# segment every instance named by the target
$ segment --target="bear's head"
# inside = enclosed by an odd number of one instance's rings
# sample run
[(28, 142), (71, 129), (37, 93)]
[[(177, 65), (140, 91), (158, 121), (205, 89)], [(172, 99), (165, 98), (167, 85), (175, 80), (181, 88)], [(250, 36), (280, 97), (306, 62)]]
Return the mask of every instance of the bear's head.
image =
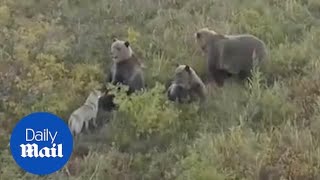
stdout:
[(189, 91), (182, 86), (178, 84), (172, 84), (169, 88), (167, 92), (167, 96), (170, 101), (178, 101), (180, 103), (184, 103), (189, 101), (190, 99)]
[(192, 84), (194, 80), (194, 71), (190, 66), (186, 65), (181, 65), (177, 64), (176, 66), (174, 78), (174, 83), (178, 84), (187, 89), (189, 89)]
[(111, 52), (112, 58), (114, 62), (120, 62), (124, 60), (126, 60), (132, 57), (133, 52), (130, 45), (129, 41), (125, 41), (119, 40), (115, 38), (114, 37), (111, 47)]
[(221, 39), (227, 38), (225, 36), (207, 28), (203, 28), (199, 30), (194, 34), (197, 43), (198, 45), (205, 54), (207, 52), (207, 48), (210, 43), (213, 43)]

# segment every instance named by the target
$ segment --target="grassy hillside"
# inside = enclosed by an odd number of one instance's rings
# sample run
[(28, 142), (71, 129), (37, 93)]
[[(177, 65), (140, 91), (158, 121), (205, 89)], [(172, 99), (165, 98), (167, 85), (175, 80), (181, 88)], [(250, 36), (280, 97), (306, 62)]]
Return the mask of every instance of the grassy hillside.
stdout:
[[(200, 180), (279, 180), (320, 180), (320, 11), (320, 0), (137, 0), (0, 0), (0, 179), (68, 179), (153, 180), (157, 179)], [(71, 112), (83, 102), (91, 89), (100, 86), (104, 81), (105, 72), (111, 63), (110, 47), (113, 36), (130, 41), (134, 50), (142, 57), (146, 67), (146, 76), (148, 91), (142, 94), (133, 96), (131, 100), (119, 96), (118, 100), (121, 104), (119, 112), (114, 115), (101, 113), (99, 123), (108, 125), (82, 137), (68, 166), (71, 176), (66, 175), (65, 169), (46, 177), (35, 177), (22, 171), (14, 162), (6, 146), (12, 129), (17, 121), (25, 115), (35, 111), (47, 111), (55, 113), (67, 120)], [(265, 41), (269, 49), (271, 58), (265, 67), (255, 71), (251, 82), (244, 85), (230, 81), (222, 88), (211, 88), (207, 107), (200, 107), (196, 104), (186, 105), (178, 105), (165, 101), (164, 85), (173, 73), (175, 63), (190, 64), (202, 77), (205, 72), (205, 61), (194, 41), (193, 33), (201, 27), (208, 27), (218, 32), (228, 34), (249, 33), (255, 35)], [(85, 157), (81, 155), (83, 151), (81, 147), (87, 147), (91, 150)]]

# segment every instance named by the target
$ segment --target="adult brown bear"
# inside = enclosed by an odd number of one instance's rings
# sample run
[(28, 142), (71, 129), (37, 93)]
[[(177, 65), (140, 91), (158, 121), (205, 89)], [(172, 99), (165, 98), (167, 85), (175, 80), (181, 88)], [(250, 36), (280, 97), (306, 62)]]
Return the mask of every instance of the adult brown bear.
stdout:
[(225, 79), (233, 75), (238, 75), (241, 79), (245, 79), (251, 75), (251, 71), (254, 65), (259, 65), (267, 59), (267, 49), (265, 43), (261, 40), (254, 36), (249, 34), (229, 35), (225, 35), (217, 33), (214, 31), (207, 28), (202, 28), (195, 33), (196, 40), (202, 51), (206, 56), (207, 58), (209, 77), (214, 79), (218, 86), (223, 86)]

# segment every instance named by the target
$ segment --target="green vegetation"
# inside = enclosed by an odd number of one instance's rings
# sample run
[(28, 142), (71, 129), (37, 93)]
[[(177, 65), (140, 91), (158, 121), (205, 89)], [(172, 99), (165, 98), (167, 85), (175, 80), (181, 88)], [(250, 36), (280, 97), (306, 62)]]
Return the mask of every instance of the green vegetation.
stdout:
[[(0, 0), (0, 179), (108, 179), (112, 180), (133, 179), (224, 180), (266, 180), (270, 179), (301, 180), (320, 180), (320, 6), (320, 0), (121, 0)], [(146, 76), (149, 91), (135, 95), (129, 100), (119, 94), (120, 110), (113, 116), (101, 114), (100, 123), (110, 122), (98, 131), (83, 136), (80, 145), (90, 148), (89, 154), (84, 157), (74, 155), (67, 166), (72, 176), (67, 175), (65, 169), (46, 177), (37, 177), (23, 172), (14, 162), (6, 146), (12, 129), (20, 118), (34, 111), (47, 111), (52, 112), (67, 120), (71, 112), (83, 102), (92, 88), (100, 87), (104, 80), (104, 75), (111, 62), (109, 51), (113, 36), (131, 41), (133, 49), (142, 57), (147, 67)], [(196, 103), (189, 105), (178, 105), (167, 101), (164, 92), (164, 85), (173, 73), (175, 63), (189, 64), (203, 77), (205, 70), (205, 61), (195, 43), (193, 33), (201, 27), (208, 27), (222, 33), (249, 33), (257, 36), (265, 41), (270, 51), (270, 60), (265, 67), (255, 71), (252, 80), (244, 85), (230, 81), (222, 88), (210, 88), (207, 107), (199, 107)]]

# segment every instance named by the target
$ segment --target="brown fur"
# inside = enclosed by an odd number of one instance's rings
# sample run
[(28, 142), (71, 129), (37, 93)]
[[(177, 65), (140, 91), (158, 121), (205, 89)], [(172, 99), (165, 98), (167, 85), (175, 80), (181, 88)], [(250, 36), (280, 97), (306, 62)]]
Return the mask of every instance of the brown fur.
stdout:
[(200, 102), (205, 100), (206, 93), (206, 89), (204, 84), (197, 74), (190, 66), (186, 65), (177, 65), (177, 67), (175, 71), (174, 79), (171, 85), (168, 89), (167, 95), (169, 99), (174, 101), (178, 99), (178, 102), (194, 101), (195, 99), (200, 98)]
[(111, 83), (115, 85), (119, 83), (129, 86), (129, 93), (133, 92), (137, 90), (142, 90), (144, 87), (144, 81), (142, 68), (140, 64), (137, 60), (137, 59), (133, 57), (126, 60), (124, 60), (120, 62), (114, 63), (111, 70), (112, 78)]
[(143, 65), (139, 59), (134, 55), (129, 42), (127, 41), (122, 41), (115, 39), (111, 47), (111, 52), (113, 56), (113, 64), (111, 68), (107, 82), (111, 82), (114, 85), (118, 84), (118, 83), (129, 86), (129, 89), (128, 94), (130, 94), (135, 91), (144, 89), (145, 88), (143, 71)]
[(207, 59), (208, 66), (208, 70), (210, 77), (214, 79), (219, 86), (223, 85), (225, 79), (233, 75), (238, 75), (242, 79), (249, 77), (254, 64), (259, 64), (267, 59), (267, 50), (265, 45), (263, 41), (252, 35), (247, 34), (237, 35), (225, 35), (217, 33), (207, 28), (204, 28), (195, 33), (196, 40), (202, 51), (206, 55)]

